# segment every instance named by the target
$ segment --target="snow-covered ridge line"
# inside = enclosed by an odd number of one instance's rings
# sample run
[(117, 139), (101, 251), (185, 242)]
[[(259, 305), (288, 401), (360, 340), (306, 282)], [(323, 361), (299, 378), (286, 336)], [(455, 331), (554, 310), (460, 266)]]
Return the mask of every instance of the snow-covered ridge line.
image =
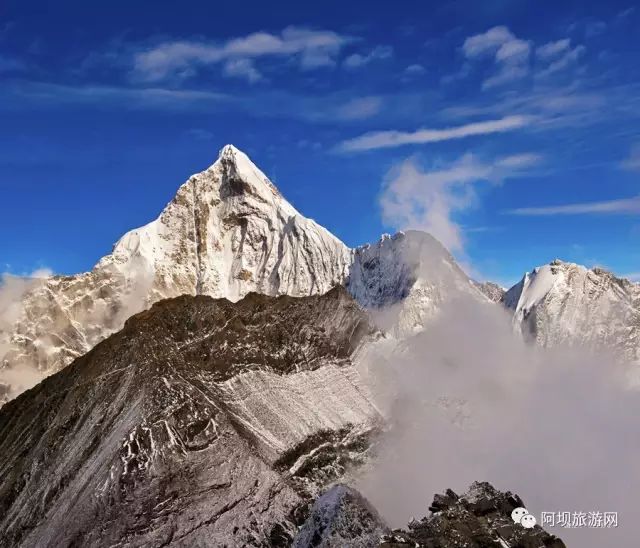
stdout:
[(506, 292), (502, 302), (513, 314), (514, 327), (543, 346), (570, 345), (589, 345), (595, 348), (612, 350), (624, 360), (640, 364), (640, 285), (598, 267), (589, 269), (581, 265), (556, 259), (525, 274), (521, 281)]
[[(563, 275), (550, 274), (550, 270), (565, 270), (554, 263), (540, 268), (504, 295), (499, 287), (472, 282), (442, 245), (428, 234), (411, 230), (381, 237), (378, 242), (351, 249), (314, 221), (303, 216), (287, 202), (270, 180), (245, 154), (231, 145), (226, 145), (213, 165), (184, 182), (156, 220), (122, 235), (109, 255), (102, 258), (90, 272), (35, 280), (13, 303), (11, 320), (0, 323), (0, 405), (41, 378), (64, 367), (122, 326), (127, 318), (162, 299), (185, 294), (224, 297), (234, 302), (251, 292), (273, 295), (302, 296), (325, 293), (336, 285), (344, 285), (362, 306), (372, 311), (379, 325), (397, 337), (409, 336), (429, 323), (448, 300), (462, 294), (487, 302), (503, 300), (512, 311), (518, 328), (526, 332), (532, 329), (538, 341), (546, 345), (555, 337), (585, 339), (583, 332), (576, 333), (569, 316), (544, 336), (544, 328), (526, 324), (548, 295), (561, 290)], [(606, 341), (622, 339), (623, 329), (631, 330), (635, 337), (638, 307), (630, 296), (622, 298), (630, 303), (621, 319), (606, 313), (610, 325), (586, 336), (592, 340), (620, 321), (614, 337), (604, 337)], [(637, 285), (621, 285), (594, 269), (588, 279), (599, 279), (617, 289), (613, 293), (637, 295)], [(640, 343), (631, 338), (625, 344), (637, 358)], [(570, 269), (585, 277), (586, 268), (575, 266)], [(588, 301), (581, 301), (574, 304), (580, 310)]]

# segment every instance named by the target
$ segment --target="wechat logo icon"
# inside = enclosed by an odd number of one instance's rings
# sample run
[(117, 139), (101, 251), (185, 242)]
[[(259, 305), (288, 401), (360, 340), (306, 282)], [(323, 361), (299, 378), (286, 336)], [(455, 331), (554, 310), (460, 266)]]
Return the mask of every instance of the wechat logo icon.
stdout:
[(523, 507), (519, 507), (512, 510), (511, 517), (514, 522), (520, 524), (525, 528), (529, 529), (533, 528), (536, 524), (536, 518), (532, 515)]

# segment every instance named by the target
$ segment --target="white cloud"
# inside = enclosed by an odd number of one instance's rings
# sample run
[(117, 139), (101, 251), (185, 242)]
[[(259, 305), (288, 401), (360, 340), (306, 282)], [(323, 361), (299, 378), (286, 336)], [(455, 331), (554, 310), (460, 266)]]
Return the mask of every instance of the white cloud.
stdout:
[(463, 52), (467, 58), (475, 58), (489, 53), (494, 54), (504, 44), (516, 38), (506, 26), (496, 26), (481, 34), (475, 35), (467, 38), (463, 45)]
[(344, 120), (359, 120), (369, 118), (379, 113), (382, 105), (382, 98), (375, 96), (352, 99), (339, 108), (337, 113), (338, 117)]
[(550, 63), (547, 68), (539, 72), (537, 76), (545, 77), (564, 70), (573, 65), (581, 58), (587, 49), (582, 45), (579, 45), (571, 49), (566, 50), (561, 56)]
[(74, 105), (115, 102), (126, 104), (127, 108), (138, 109), (169, 108), (182, 108), (195, 105), (209, 105), (232, 101), (232, 96), (212, 91), (208, 91), (154, 87), (139, 88), (91, 85), (74, 87), (64, 85), (29, 82), (19, 87), (20, 96), (43, 102), (69, 103)]
[(531, 48), (530, 42), (517, 38), (506, 26), (496, 26), (484, 33), (469, 37), (465, 41), (462, 48), (466, 57), (471, 60), (488, 56), (493, 56), (496, 68), (495, 74), (486, 79), (483, 83), (483, 89), (494, 87), (518, 79), (525, 77), (529, 74), (529, 61)]
[(640, 272), (630, 272), (632, 273), (627, 273), (622, 275), (622, 277), (634, 282), (640, 282)]
[(245, 79), (251, 83), (261, 80), (262, 76), (256, 68), (251, 60), (242, 58), (243, 59), (233, 59), (226, 62), (224, 66), (223, 73), (225, 76)]
[(420, 75), (425, 73), (426, 69), (420, 64), (412, 64), (408, 66), (407, 66), (404, 71), (405, 75)]
[(381, 198), (383, 219), (386, 224), (398, 229), (415, 229), (426, 230), (439, 240), (453, 253), (462, 252), (464, 245), (463, 229), (460, 224), (453, 219), (455, 215), (476, 205), (477, 199), (473, 185), (482, 181), (498, 183), (507, 178), (518, 176), (524, 168), (529, 167), (539, 162), (541, 158), (533, 154), (525, 154), (503, 157), (489, 163), (481, 161), (471, 154), (466, 154), (453, 163), (443, 166), (437, 166), (430, 170), (423, 170), (414, 159), (408, 159), (389, 172)]
[[(45, 280), (53, 274), (51, 270), (44, 268), (35, 271), (25, 276), (17, 276), (4, 272), (0, 276), (0, 359), (4, 359), (11, 346), (9, 335), (13, 330), (15, 323), (19, 321), (24, 313), (23, 298), (26, 293), (39, 287)], [(0, 393), (3, 389), (8, 390), (8, 395), (11, 399), (21, 392), (33, 386), (43, 378), (42, 373), (33, 368), (25, 368), (13, 369), (9, 367), (0, 368)]]
[(441, 129), (422, 129), (412, 132), (405, 132), (392, 130), (386, 131), (371, 132), (343, 142), (339, 147), (342, 151), (358, 151), (396, 147), (409, 144), (421, 144), (463, 138), (471, 136), (511, 131), (529, 125), (533, 119), (525, 116), (508, 116), (500, 119), (472, 123), (456, 127)]
[(156, 81), (171, 77), (184, 77), (192, 75), (197, 68), (218, 63), (242, 59), (246, 61), (266, 56), (296, 56), (301, 68), (306, 69), (335, 64), (335, 59), (341, 48), (352, 39), (331, 31), (310, 29), (295, 27), (287, 27), (279, 35), (265, 32), (259, 32), (233, 39), (221, 44), (217, 44), (199, 41), (170, 41), (159, 44), (149, 49), (136, 53), (134, 57), (134, 75), (141, 80)]
[(542, 155), (531, 153), (524, 153), (522, 154), (512, 155), (500, 158), (496, 163), (499, 167), (514, 169), (522, 169), (532, 167), (541, 163), (542, 161)]
[(625, 9), (618, 13), (616, 17), (620, 19), (626, 18), (627, 17), (631, 15), (636, 11), (636, 7), (634, 6), (628, 7), (630, 8)]
[(357, 53), (351, 55), (345, 58), (343, 62), (343, 67), (350, 69), (356, 69), (368, 64), (373, 61), (390, 58), (393, 54), (393, 49), (389, 46), (377, 46), (372, 51), (365, 55)]
[(529, 216), (575, 215), (584, 214), (640, 214), (640, 196), (631, 198), (605, 201), (576, 203), (556, 206), (532, 207), (511, 209), (506, 212), (514, 215)]
[(536, 55), (539, 59), (544, 60), (549, 60), (565, 52), (569, 49), (570, 45), (570, 39), (567, 38), (547, 43), (541, 46), (536, 49)]
[(496, 74), (485, 79), (482, 85), (482, 89), (488, 89), (505, 84), (512, 81), (526, 77), (529, 73), (529, 68), (527, 65), (514, 63), (515, 64), (507, 63), (500, 68)]
[(528, 60), (530, 52), (530, 43), (519, 39), (512, 39), (501, 46), (496, 53), (496, 61), (506, 63), (516, 63), (525, 62)]

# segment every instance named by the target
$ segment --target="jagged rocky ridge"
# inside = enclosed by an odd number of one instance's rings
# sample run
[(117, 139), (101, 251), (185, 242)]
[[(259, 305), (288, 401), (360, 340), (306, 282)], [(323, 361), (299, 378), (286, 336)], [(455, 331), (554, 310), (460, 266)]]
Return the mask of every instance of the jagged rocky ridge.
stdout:
[(510, 522), (510, 510), (523, 504), (519, 497), (497, 491), (487, 484), (476, 484), (461, 498), (450, 491), (434, 499), (431, 517), (409, 523), (408, 529), (391, 531), (371, 505), (356, 490), (341, 484), (369, 458), (373, 441), (384, 423), (356, 369), (363, 352), (382, 337), (344, 288), (337, 287), (322, 296), (277, 298), (251, 293), (236, 303), (204, 296), (185, 296), (164, 300), (129, 319), (122, 330), (97, 345), (93, 350), (0, 409), (0, 532), (3, 545), (27, 547), (110, 546), (191, 546), (336, 547), (416, 546), (429, 548), (480, 547), (564, 548), (562, 542), (538, 528), (526, 530)]
[(427, 234), (416, 232), (383, 237), (378, 243), (352, 250), (318, 224), (297, 212), (245, 154), (228, 144), (211, 167), (189, 178), (155, 221), (125, 234), (116, 244), (112, 253), (101, 259), (91, 272), (70, 276), (57, 276), (29, 281), (14, 301), (10, 321), (0, 321), (0, 403), (17, 393), (18, 387), (2, 386), (3, 369), (36, 371), (45, 376), (61, 369), (121, 327), (127, 318), (161, 299), (186, 294), (228, 298), (234, 301), (253, 291), (263, 294), (301, 296), (324, 293), (337, 284), (345, 284), (363, 306), (374, 309), (382, 306), (395, 305), (380, 323), (400, 337), (422, 327), (453, 292), (460, 290), (483, 297), (439, 242)]
[(530, 529), (525, 528), (513, 522), (511, 512), (516, 508), (525, 506), (521, 498), (509, 492), (500, 492), (487, 482), (476, 482), (461, 497), (451, 490), (441, 495), (436, 495), (430, 507), (431, 516), (409, 522), (407, 530), (396, 530), (384, 537), (380, 546), (386, 548), (420, 547), (429, 548), (565, 548), (565, 544), (557, 537), (548, 533), (539, 524)]
[(342, 477), (366, 457), (370, 438), (380, 426), (381, 418), (360, 380), (355, 366), (363, 344), (379, 335), (344, 289), (338, 287), (321, 296), (301, 298), (264, 296), (252, 292), (236, 303), (204, 296), (185, 296), (163, 301), (129, 319), (122, 330), (97, 345), (93, 350), (0, 409), (0, 533), (4, 545), (29, 547), (90, 546), (288, 546), (313, 501), (330, 482)]
[[(502, 493), (486, 482), (476, 482), (461, 496), (448, 489), (445, 494), (435, 496), (429, 510), (431, 515), (418, 520), (412, 520), (406, 529), (398, 529), (391, 531), (368, 501), (357, 491), (344, 485), (335, 485), (315, 502), (309, 517), (296, 535), (293, 547), (298, 548), (341, 548), (345, 547), (418, 548), (565, 548), (565, 544), (557, 537), (548, 533), (538, 525), (528, 530), (512, 521), (511, 512), (516, 508), (526, 506), (520, 497), (509, 492)], [(388, 496), (402, 496), (391, 492)]]

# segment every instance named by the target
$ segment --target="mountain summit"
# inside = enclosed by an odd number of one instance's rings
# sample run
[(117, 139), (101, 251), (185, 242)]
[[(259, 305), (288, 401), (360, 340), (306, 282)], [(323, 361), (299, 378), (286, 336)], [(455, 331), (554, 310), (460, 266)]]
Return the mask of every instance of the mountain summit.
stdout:
[[(231, 145), (226, 145), (213, 165), (188, 179), (156, 220), (125, 234), (115, 245), (112, 253), (102, 258), (90, 272), (71, 276), (56, 276), (31, 282), (17, 298), (15, 320), (8, 326), (0, 326), (0, 369), (31, 370), (46, 374), (59, 370), (110, 334), (121, 328), (127, 318), (163, 298), (203, 294), (237, 300), (250, 292), (277, 295), (303, 296), (324, 293), (345, 279), (351, 259), (351, 251), (339, 240), (318, 224), (298, 213), (260, 169), (242, 152)], [(16, 395), (15, 386), (7, 396)]]
[(251, 161), (246, 155), (230, 144), (221, 150), (218, 160), (206, 170), (191, 177), (179, 188), (175, 197), (156, 220), (141, 228), (129, 232), (116, 244), (113, 253), (100, 261), (97, 268), (142, 272), (153, 282), (153, 290), (164, 296), (179, 294), (205, 294), (237, 300), (250, 291), (272, 295), (285, 294), (299, 296), (325, 292), (342, 280), (350, 257), (346, 246), (322, 227), (299, 214), (282, 196), (275, 186)]

